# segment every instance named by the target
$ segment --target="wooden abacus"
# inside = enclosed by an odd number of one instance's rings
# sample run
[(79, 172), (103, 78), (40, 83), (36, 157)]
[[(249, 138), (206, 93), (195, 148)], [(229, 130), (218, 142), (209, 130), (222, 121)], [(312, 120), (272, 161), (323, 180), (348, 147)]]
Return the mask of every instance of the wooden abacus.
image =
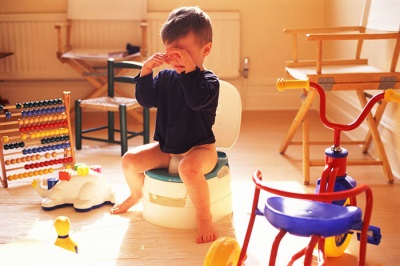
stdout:
[(75, 153), (70, 121), (70, 92), (64, 92), (62, 98), (57, 99), (17, 103), (14, 105), (0, 106), (0, 159), (2, 174), (0, 178), (2, 184), (4, 188), (8, 188), (8, 181), (37, 176), (40, 175), (48, 175), (52, 173), (56, 170), (62, 169), (75, 164)]

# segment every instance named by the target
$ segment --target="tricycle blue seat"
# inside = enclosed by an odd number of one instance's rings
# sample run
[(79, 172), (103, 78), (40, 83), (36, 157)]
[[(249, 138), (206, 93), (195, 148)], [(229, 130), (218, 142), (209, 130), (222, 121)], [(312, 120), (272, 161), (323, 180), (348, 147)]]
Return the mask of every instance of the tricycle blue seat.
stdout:
[(328, 237), (343, 234), (349, 231), (353, 225), (362, 223), (362, 213), (361, 209), (355, 206), (343, 206), (321, 202), (279, 197), (271, 197), (266, 200), (264, 211), (264, 215), (271, 224), (278, 229), (282, 229), (294, 235), (307, 237), (313, 235), (319, 235), (324, 237)]

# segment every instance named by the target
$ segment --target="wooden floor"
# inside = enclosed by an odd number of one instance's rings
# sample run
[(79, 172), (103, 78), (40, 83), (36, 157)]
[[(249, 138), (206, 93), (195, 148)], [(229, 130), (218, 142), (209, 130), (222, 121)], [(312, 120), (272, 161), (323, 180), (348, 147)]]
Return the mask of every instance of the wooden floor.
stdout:
[[(233, 149), (234, 153), (229, 155), (233, 167), (243, 176), (248, 176), (256, 169), (260, 169), (268, 180), (280, 182), (285, 181), (295, 181), (309, 192), (314, 190), (316, 180), (320, 177), (322, 167), (311, 167), (311, 183), (308, 187), (303, 185), (301, 161), (302, 157), (301, 146), (290, 146), (284, 155), (279, 154), (278, 150), (282, 140), (294, 116), (294, 112), (286, 111), (281, 112), (277, 111), (261, 112), (244, 112), (243, 116), (241, 133), (237, 143)], [(383, 237), (380, 246), (368, 245), (367, 250), (367, 265), (400, 265), (400, 257), (397, 253), (400, 249), (400, 213), (398, 209), (400, 202), (400, 181), (396, 178), (394, 184), (389, 184), (381, 166), (348, 166), (347, 174), (354, 178), (359, 184), (364, 183), (370, 185), (374, 194), (374, 204), (371, 224), (380, 227)], [(319, 140), (333, 140), (333, 135), (331, 131), (322, 126), (317, 113), (312, 112), (310, 122), (310, 137)], [(358, 242), (354, 236), (346, 254), (338, 258), (329, 258), (328, 265), (356, 265), (355, 259), (358, 255)], [(369, 159), (369, 155), (363, 154), (358, 146), (353, 147), (346, 147), (349, 151), (349, 158), (360, 159)], [(324, 159), (324, 152), (325, 146), (313, 146), (311, 150), (311, 159)], [(299, 131), (295, 136), (295, 140), (300, 140), (301, 136)], [(359, 206), (364, 206), (362, 201), (359, 201)], [(342, 136), (342, 140), (347, 140), (346, 136)], [(350, 253), (354, 258), (348, 258)], [(256, 245), (263, 245), (262, 241)], [(267, 253), (264, 258), (269, 258)], [(287, 254), (288, 258), (293, 254)], [(271, 238), (265, 241), (272, 241)]]
[[(262, 171), (265, 177), (269, 180), (278, 182), (285, 181), (295, 181), (307, 191), (312, 192), (321, 173), (323, 167), (311, 167), (311, 184), (307, 186), (302, 185), (302, 155), (301, 146), (290, 145), (285, 154), (281, 155), (278, 151), (281, 142), (295, 114), (293, 111), (247, 111), (243, 113), (241, 131), (236, 144), (232, 149), (226, 151), (229, 157), (233, 178), (249, 180), (253, 172), (258, 169)], [(393, 184), (388, 184), (387, 179), (384, 174), (381, 166), (348, 166), (348, 174), (360, 184), (365, 183), (372, 187), (374, 195), (374, 204), (371, 224), (381, 228), (383, 237), (380, 246), (368, 245), (368, 265), (400, 265), (400, 258), (398, 252), (400, 248), (400, 213), (397, 208), (400, 204), (400, 182), (397, 178)], [(325, 128), (321, 123), (317, 112), (312, 112), (310, 116), (310, 137), (317, 140), (333, 140), (333, 132)], [(329, 265), (355, 265), (358, 254), (358, 242), (354, 236), (346, 254), (338, 258), (329, 258)], [(369, 159), (370, 155), (363, 154), (358, 146), (345, 147), (349, 150), (349, 159)], [(312, 159), (324, 159), (324, 152), (325, 146), (313, 146), (310, 151)], [(252, 195), (235, 195), (240, 200), (248, 201), (249, 208), (251, 208)], [(141, 140), (130, 140), (130, 145), (137, 145)], [(250, 248), (264, 244), (260, 243), (251, 243)], [(295, 140), (300, 140), (301, 136), (299, 131), (295, 136)], [(241, 228), (238, 232), (242, 232), (242, 238), (246, 228)], [(154, 113), (152, 113), (151, 124), (154, 125)], [(364, 207), (362, 199), (359, 203), (360, 207)], [(341, 140), (348, 140), (344, 134)], [(268, 238), (267, 243), (273, 240)], [(267, 252), (264, 258), (268, 258)]]
[[(311, 193), (314, 189), (315, 183), (320, 175), (322, 167), (311, 167), (311, 184), (305, 187), (302, 182), (301, 151), (301, 146), (290, 146), (284, 155), (278, 153), (279, 146), (295, 114), (293, 111), (245, 111), (242, 117), (242, 125), (240, 135), (234, 147), (227, 151), (233, 179), (237, 182), (244, 182), (248, 185), (253, 172), (258, 169), (262, 171), (266, 180), (280, 184), (291, 183)], [(384, 265), (391, 266), (400, 264), (400, 257), (398, 253), (400, 249), (400, 214), (399, 210), (400, 198), (400, 182), (397, 178), (393, 184), (389, 184), (380, 166), (350, 166), (347, 173), (359, 183), (366, 183), (372, 187), (374, 195), (374, 204), (371, 224), (380, 227), (383, 235), (382, 242), (379, 246), (368, 245), (367, 252), (367, 265), (379, 266)], [(263, 222), (256, 224), (249, 247), (253, 254), (260, 252), (257, 256), (263, 265), (267, 265), (269, 247), (273, 240), (273, 235), (261, 239)], [(351, 243), (345, 254), (338, 258), (329, 258), (328, 265), (337, 265), (344, 266), (356, 264), (358, 253), (358, 242), (354, 236)], [(311, 137), (316, 137), (328, 140), (332, 139), (332, 133), (321, 125), (316, 113), (312, 113), (310, 121)], [(243, 192), (239, 192), (234, 195), (234, 204), (241, 203), (251, 209), (252, 192), (244, 189)], [(358, 147), (349, 147), (349, 156), (353, 158), (363, 158), (369, 156), (362, 153)], [(311, 151), (312, 158), (323, 159), (325, 147), (313, 147)], [(243, 241), (247, 224), (235, 228), (238, 241)], [(281, 255), (289, 259), (292, 254), (286, 252), (285, 246), (286, 242), (282, 242)], [(83, 118), (85, 125), (102, 118), (91, 115), (91, 119)], [(101, 146), (105, 144), (84, 140), (84, 145), (95, 146)], [(141, 144), (142, 139), (133, 139), (129, 141), (130, 146)], [(13, 208), (3, 208), (11, 213), (2, 213), (0, 217), (7, 217), (13, 213)], [(0, 198), (0, 204), (9, 204), (13, 200), (9, 198), (4, 199)], [(151, 124), (154, 125), (154, 113), (152, 113)], [(9, 228), (1, 228), (4, 233)], [(130, 125), (131, 130), (138, 127)], [(295, 139), (300, 139), (299, 133)], [(361, 199), (359, 206), (363, 207)], [(262, 216), (256, 219), (264, 219)]]

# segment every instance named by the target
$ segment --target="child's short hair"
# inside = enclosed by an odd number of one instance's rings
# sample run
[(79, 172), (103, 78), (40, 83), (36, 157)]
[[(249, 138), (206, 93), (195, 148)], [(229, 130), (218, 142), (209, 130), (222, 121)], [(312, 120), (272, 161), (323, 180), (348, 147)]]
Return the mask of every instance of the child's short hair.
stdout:
[(198, 7), (182, 7), (172, 11), (169, 16), (167, 20), (164, 24), (161, 30), (161, 35), (163, 43), (170, 43), (186, 35), (190, 32), (193, 32), (196, 38), (196, 41), (202, 46), (212, 41), (212, 31), (211, 20), (207, 14)]

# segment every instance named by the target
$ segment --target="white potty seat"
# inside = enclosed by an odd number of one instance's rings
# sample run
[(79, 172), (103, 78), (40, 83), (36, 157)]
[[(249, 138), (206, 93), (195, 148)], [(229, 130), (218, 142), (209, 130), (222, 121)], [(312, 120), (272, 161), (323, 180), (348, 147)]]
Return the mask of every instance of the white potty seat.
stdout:
[[(153, 224), (166, 227), (186, 229), (197, 227), (196, 215), (196, 211), (184, 184), (178, 175), (169, 173), (167, 169), (154, 169), (145, 172), (145, 179), (143, 189), (143, 218), (147, 221)], [(231, 176), (229, 171), (228, 158), (224, 152), (218, 151), (218, 161), (214, 169), (210, 173), (205, 176), (209, 187), (210, 195), (211, 211), (213, 218), (213, 222), (217, 222), (232, 213)]]
[[(147, 221), (156, 225), (174, 228), (197, 228), (196, 215), (196, 211), (192, 202), (182, 181), (177, 174), (177, 166), (179, 163), (179, 156), (171, 158), (170, 169), (156, 169), (145, 172), (145, 176), (143, 190), (143, 218)], [(228, 149), (232, 147), (237, 140), (240, 129), (242, 108), (240, 95), (237, 89), (230, 83), (220, 80), (220, 87), (218, 104), (213, 131), (216, 138), (216, 147)], [(213, 171), (205, 176), (209, 187), (211, 211), (213, 218), (213, 222), (217, 222), (228, 215), (232, 214), (231, 176), (228, 163), (228, 158), (224, 152), (218, 151), (218, 162)]]

